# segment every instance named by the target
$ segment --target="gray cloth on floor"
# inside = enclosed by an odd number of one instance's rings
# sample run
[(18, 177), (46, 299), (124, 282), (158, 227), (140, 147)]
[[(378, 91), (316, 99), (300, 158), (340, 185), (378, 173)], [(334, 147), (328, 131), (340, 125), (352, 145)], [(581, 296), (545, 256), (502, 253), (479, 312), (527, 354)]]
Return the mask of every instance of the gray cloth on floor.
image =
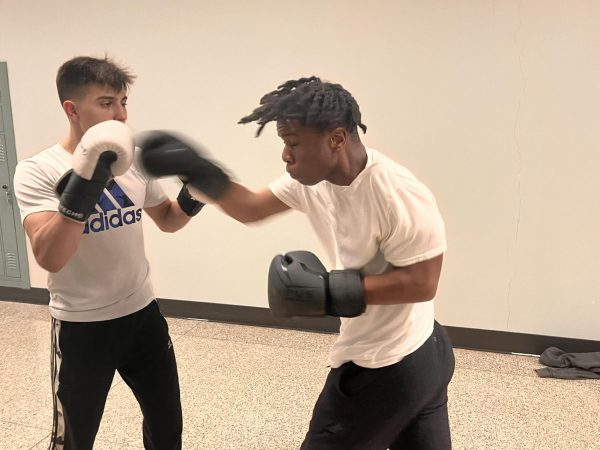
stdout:
[(548, 367), (535, 370), (540, 377), (549, 378), (574, 379), (600, 379), (600, 352), (578, 353), (567, 353), (555, 347), (548, 347), (542, 354), (538, 360)]

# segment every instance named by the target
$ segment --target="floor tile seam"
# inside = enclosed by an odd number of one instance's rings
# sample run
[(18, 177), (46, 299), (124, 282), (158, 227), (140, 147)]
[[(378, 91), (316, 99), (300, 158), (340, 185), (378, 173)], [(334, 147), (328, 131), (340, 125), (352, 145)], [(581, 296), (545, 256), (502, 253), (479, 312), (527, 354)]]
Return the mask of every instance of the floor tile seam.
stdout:
[(3, 317), (0, 321), (0, 325), (14, 324), (18, 322), (39, 322), (44, 324), (48, 326), (48, 330), (50, 330), (50, 319), (47, 320), (43, 319), (38, 319), (34, 317)]
[(23, 423), (19, 421), (8, 420), (0, 418), (0, 423), (7, 423), (9, 424), (21, 426), (27, 428), (31, 428), (33, 429), (42, 431), (49, 434), (51, 430), (41, 427)]
[(255, 330), (264, 330), (270, 332), (280, 332), (290, 334), (295, 333), (310, 336), (339, 336), (339, 333), (323, 332), (281, 327), (274, 327), (258, 325), (254, 325), (242, 323), (213, 321), (202, 319), (180, 319), (183, 320), (189, 320), (199, 323), (197, 325), (204, 324), (208, 327), (218, 327), (242, 329)]
[[(482, 372), (495, 374), (500, 375), (512, 375), (523, 378), (532, 378), (537, 379), (541, 378), (534, 373), (532, 374), (523, 374), (516, 372), (499, 370), (499, 371), (488, 369), (477, 368), (467, 367), (456, 365), (455, 369), (477, 372)], [(536, 371), (532, 368), (532, 372)]]
[(99, 444), (109, 444), (111, 449), (116, 448), (124, 448), (115, 446), (125, 443), (129, 444), (133, 441), (142, 445), (133, 447), (128, 446), (127, 449), (129, 450), (132, 448), (136, 449), (140, 448), (143, 449), (142, 422), (140, 419), (139, 424), (140, 425), (138, 432), (139, 430), (139, 437), (137, 434), (136, 436), (130, 435), (125, 439), (117, 439), (119, 438), (112, 439), (104, 435), (99, 438), (97, 434), (94, 444), (94, 448)]
[(122, 378), (121, 379), (112, 385), (111, 386), (109, 389), (109, 393), (116, 387), (122, 384), (126, 384)]
[(48, 440), (50, 437), (51, 433), (49, 431), (48, 434), (34, 444), (33, 446), (29, 447), (29, 450), (31, 450), (33, 449), (43, 442), (48, 441)]
[[(296, 346), (286, 345), (280, 345), (248, 341), (239, 339), (230, 339), (214, 337), (209, 337), (194, 335), (189, 336), (201, 340), (212, 340), (226, 342), (234, 342), (244, 344), (261, 346), (262, 347), (287, 348), (305, 352), (310, 353), (319, 353), (318, 351), (310, 350)], [(328, 346), (327, 351), (329, 350), (330, 346)]]
[[(481, 368), (481, 370), (486, 370), (491, 371), (499, 369), (508, 369), (512, 370), (521, 368), (521, 366), (517, 365), (502, 365), (498, 367), (492, 365), (488, 365), (482, 366), (478, 364), (466, 364), (462, 362), (458, 362), (454, 365), (457, 367), (466, 368)], [(545, 367), (543, 366), (528, 366), (523, 368), (529, 370), (535, 370)]]
[[(226, 338), (210, 336), (211, 337), (194, 334), (192, 334), (192, 336), (202, 338), (208, 339), (223, 340), (229, 340), (241, 342), (251, 342), (242, 338), (236, 338), (230, 339), (232, 338)], [(270, 345), (268, 344), (263, 344), (266, 345)], [(186, 335), (188, 334), (190, 333), (186, 333)]]
[(170, 329), (168, 333), (172, 336), (177, 336), (181, 337), (186, 336), (192, 331), (196, 328), (197, 328), (199, 324), (196, 324), (183, 333), (172, 333)]
[(175, 343), (181, 339), (181, 338), (185, 336), (185, 334), (173, 334), (169, 333), (169, 337), (170, 336), (173, 343)]

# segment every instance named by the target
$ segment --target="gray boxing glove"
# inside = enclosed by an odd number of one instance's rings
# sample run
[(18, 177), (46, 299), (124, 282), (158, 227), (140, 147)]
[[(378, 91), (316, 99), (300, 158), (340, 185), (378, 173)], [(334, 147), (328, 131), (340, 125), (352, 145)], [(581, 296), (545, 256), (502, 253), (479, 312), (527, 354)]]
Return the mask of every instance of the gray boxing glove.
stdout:
[(216, 164), (205, 157), (202, 151), (197, 145), (193, 145), (183, 138), (167, 131), (153, 131), (142, 134), (138, 140), (138, 144), (141, 148), (141, 160), (145, 170), (151, 175), (157, 177), (176, 175), (190, 188), (196, 189), (211, 199), (216, 200), (222, 197), (229, 186), (230, 182), (229, 176)]
[(268, 299), (271, 312), (277, 317), (310, 316), (321, 316), (328, 315), (340, 317), (355, 317), (361, 315), (366, 308), (361, 271), (351, 269), (327, 271), (316, 255), (307, 251), (294, 251), (285, 254), (275, 256), (270, 264), (268, 279)]

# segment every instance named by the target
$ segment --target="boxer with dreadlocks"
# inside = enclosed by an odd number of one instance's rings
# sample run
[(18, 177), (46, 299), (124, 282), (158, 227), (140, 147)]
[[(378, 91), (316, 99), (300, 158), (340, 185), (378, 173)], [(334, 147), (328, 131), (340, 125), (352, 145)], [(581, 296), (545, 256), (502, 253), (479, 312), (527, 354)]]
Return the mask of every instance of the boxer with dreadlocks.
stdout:
[(282, 156), (287, 172), (261, 191), (253, 192), (236, 183), (181, 136), (163, 132), (149, 133), (142, 144), (142, 160), (148, 172), (156, 176), (179, 175), (193, 188), (214, 201), (230, 216), (244, 223), (257, 221), (289, 209), (295, 209), (307, 214), (322, 244), (331, 270), (327, 269), (315, 254), (307, 251), (294, 251), (273, 257), (268, 273), (268, 300), (272, 313), (278, 317), (331, 315), (341, 318), (340, 334), (331, 351), (331, 370), (315, 406), (302, 449), (450, 449), (451, 445), (447, 408), (447, 387), (454, 370), (453, 351), (443, 327), (435, 321), (433, 304), (446, 248), (444, 225), (432, 193), (407, 169), (361, 142), (358, 130), (366, 131), (357, 102), (342, 86), (311, 77), (287, 81), (275, 90), (263, 96), (258, 107), (239, 123), (258, 122), (258, 136), (268, 122), (275, 122), (284, 145)]

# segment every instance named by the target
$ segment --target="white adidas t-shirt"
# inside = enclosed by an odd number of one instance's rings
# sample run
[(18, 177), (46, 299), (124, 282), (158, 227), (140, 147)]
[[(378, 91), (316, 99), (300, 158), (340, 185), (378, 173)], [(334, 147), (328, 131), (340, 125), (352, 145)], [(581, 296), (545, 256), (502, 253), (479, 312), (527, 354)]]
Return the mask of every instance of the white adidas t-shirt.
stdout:
[[(85, 226), (79, 247), (61, 270), (48, 276), (48, 289), (50, 293), (50, 311), (52, 316), (60, 320), (73, 321), (96, 321), (112, 319), (133, 313), (148, 305), (155, 298), (150, 278), (149, 264), (145, 256), (142, 226), (143, 207), (157, 206), (167, 198), (158, 182), (148, 179), (141, 169), (138, 150), (133, 164), (127, 172), (111, 181), (108, 185)], [(71, 166), (72, 155), (58, 144), (18, 163), (14, 179), (15, 192), (23, 222), (29, 214), (45, 211), (58, 211), (59, 201), (54, 192), (55, 183)]]
[[(406, 169), (373, 149), (367, 149), (368, 161), (366, 167), (349, 186), (340, 186), (324, 181), (312, 186), (304, 186), (286, 174), (268, 186), (279, 199), (292, 208), (306, 213), (326, 252), (331, 265), (330, 269), (360, 269), (364, 275), (380, 274), (398, 267), (410, 265), (438, 256), (446, 250), (444, 225), (432, 193)], [(338, 367), (349, 361), (367, 368), (383, 367), (397, 362), (420, 347), (432, 333), (434, 318), (433, 301), (392, 305), (368, 305), (364, 314), (355, 318), (342, 318), (339, 337), (331, 350), (331, 367)]]

